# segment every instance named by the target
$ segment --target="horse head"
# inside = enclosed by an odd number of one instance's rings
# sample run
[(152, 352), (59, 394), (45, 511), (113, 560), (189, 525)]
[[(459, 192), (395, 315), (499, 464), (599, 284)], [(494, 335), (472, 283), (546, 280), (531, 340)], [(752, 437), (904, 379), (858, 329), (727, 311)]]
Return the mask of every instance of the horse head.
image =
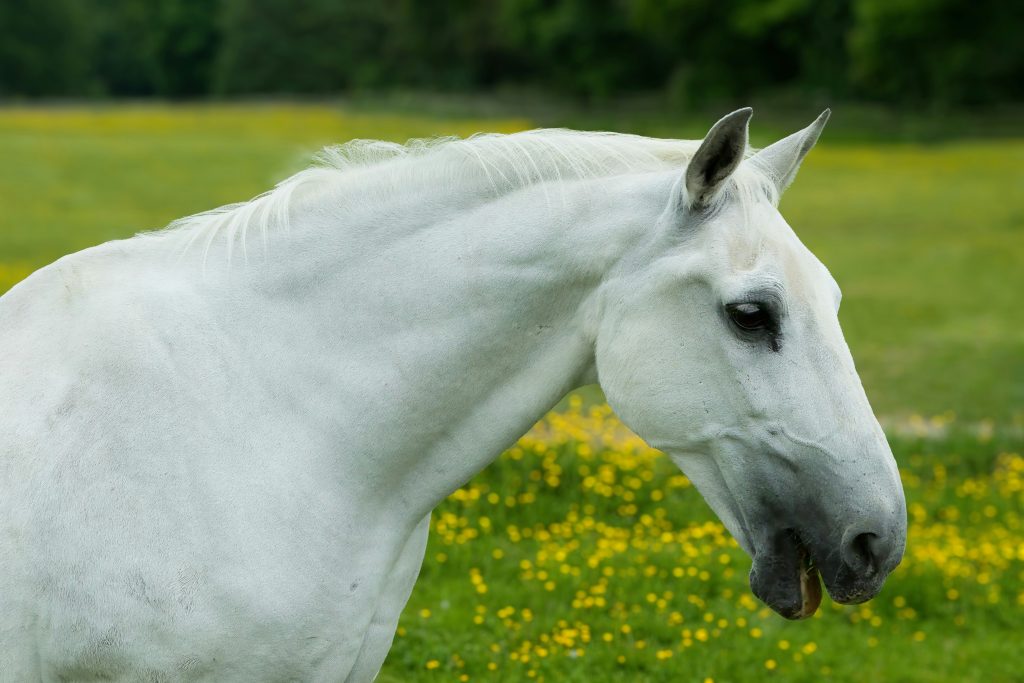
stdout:
[(609, 403), (638, 434), (670, 456), (688, 476), (753, 561), (750, 581), (753, 592), (782, 616), (799, 619), (813, 614), (820, 601), (819, 573), (834, 601), (854, 604), (872, 598), (901, 559), (906, 537), (906, 504), (894, 458), (868, 402), (838, 321), (840, 289), (824, 265), (802, 244), (777, 209), (777, 203), (828, 119), (827, 111), (806, 128), (752, 155), (747, 146), (750, 109), (741, 109), (716, 122), (679, 177), (653, 232), (645, 257), (607, 278), (595, 351), (598, 374)]

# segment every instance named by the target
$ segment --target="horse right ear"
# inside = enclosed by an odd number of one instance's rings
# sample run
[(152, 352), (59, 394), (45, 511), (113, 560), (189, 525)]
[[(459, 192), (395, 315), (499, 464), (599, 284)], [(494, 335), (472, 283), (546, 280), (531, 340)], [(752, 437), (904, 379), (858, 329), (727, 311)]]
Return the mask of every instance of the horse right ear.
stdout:
[(775, 184), (780, 196), (793, 181), (803, 159), (815, 144), (830, 116), (830, 110), (826, 108), (810, 126), (779, 141), (761, 150), (751, 157), (751, 161), (765, 171)]
[(685, 185), (689, 207), (696, 210), (707, 206), (726, 180), (735, 170), (743, 159), (747, 148), (748, 138), (748, 126), (753, 110), (748, 107), (733, 112), (720, 119), (710, 130), (687, 166), (685, 177)]

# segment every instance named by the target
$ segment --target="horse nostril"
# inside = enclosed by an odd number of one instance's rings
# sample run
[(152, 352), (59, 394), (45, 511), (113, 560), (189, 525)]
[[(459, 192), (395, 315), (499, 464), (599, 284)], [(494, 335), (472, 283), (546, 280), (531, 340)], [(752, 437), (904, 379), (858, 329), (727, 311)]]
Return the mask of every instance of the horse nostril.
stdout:
[(854, 546), (854, 552), (862, 558), (869, 573), (873, 574), (877, 570), (878, 564), (878, 556), (875, 550), (877, 544), (878, 538), (874, 533), (863, 533), (854, 538), (853, 542)]
[(877, 573), (888, 557), (890, 549), (888, 543), (876, 533), (864, 532), (856, 535), (843, 549), (843, 558), (847, 565), (856, 571), (869, 577)]

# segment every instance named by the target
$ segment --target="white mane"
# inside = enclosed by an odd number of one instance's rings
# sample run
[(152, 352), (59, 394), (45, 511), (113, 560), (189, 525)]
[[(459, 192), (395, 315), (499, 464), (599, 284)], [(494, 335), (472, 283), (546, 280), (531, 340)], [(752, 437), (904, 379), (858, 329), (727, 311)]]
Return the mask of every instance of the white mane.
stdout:
[[(246, 234), (255, 227), (264, 237), (271, 227), (287, 227), (291, 197), (298, 187), (346, 179), (353, 180), (352, 203), (365, 202), (369, 191), (375, 200), (386, 201), (392, 194), (424, 187), (438, 188), (438, 192), (473, 192), (494, 198), (535, 184), (597, 178), (676, 169), (682, 172), (702, 141), (665, 139), (604, 132), (582, 132), (563, 129), (539, 129), (511, 134), (478, 134), (466, 139), (451, 137), (409, 140), (405, 145), (377, 140), (357, 140), (324, 149), (316, 157), (312, 166), (279, 183), (275, 188), (247, 202), (233, 204), (176, 220), (163, 230), (148, 235), (182, 234), (191, 246), (201, 234), (208, 248), (218, 233), (226, 234), (229, 247), (239, 237), (244, 251)], [(729, 201), (738, 201), (745, 207), (766, 199), (774, 204), (779, 200), (775, 183), (751, 164), (742, 164), (730, 178), (728, 189), (717, 196), (712, 211)], [(756, 150), (747, 149), (748, 158)]]

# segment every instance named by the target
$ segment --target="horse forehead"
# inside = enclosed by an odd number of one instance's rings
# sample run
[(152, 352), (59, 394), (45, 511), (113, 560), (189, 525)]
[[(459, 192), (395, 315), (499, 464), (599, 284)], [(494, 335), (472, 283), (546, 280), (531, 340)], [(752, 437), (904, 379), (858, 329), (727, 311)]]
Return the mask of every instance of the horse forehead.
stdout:
[(777, 243), (776, 255), (779, 265), (784, 273), (786, 282), (789, 288), (793, 290), (793, 295), (804, 294), (809, 296), (813, 293), (820, 293), (831, 296), (833, 288), (838, 289), (837, 285), (825, 265), (801, 242), (793, 235), (792, 240), (787, 242), (781, 241)]
[(797, 300), (812, 302), (822, 299), (838, 305), (841, 295), (838, 285), (827, 268), (814, 253), (808, 249), (777, 210), (768, 204), (749, 212), (744, 221), (745, 227), (725, 229), (723, 237), (726, 269), (733, 274), (756, 273), (781, 283), (789, 296)]

